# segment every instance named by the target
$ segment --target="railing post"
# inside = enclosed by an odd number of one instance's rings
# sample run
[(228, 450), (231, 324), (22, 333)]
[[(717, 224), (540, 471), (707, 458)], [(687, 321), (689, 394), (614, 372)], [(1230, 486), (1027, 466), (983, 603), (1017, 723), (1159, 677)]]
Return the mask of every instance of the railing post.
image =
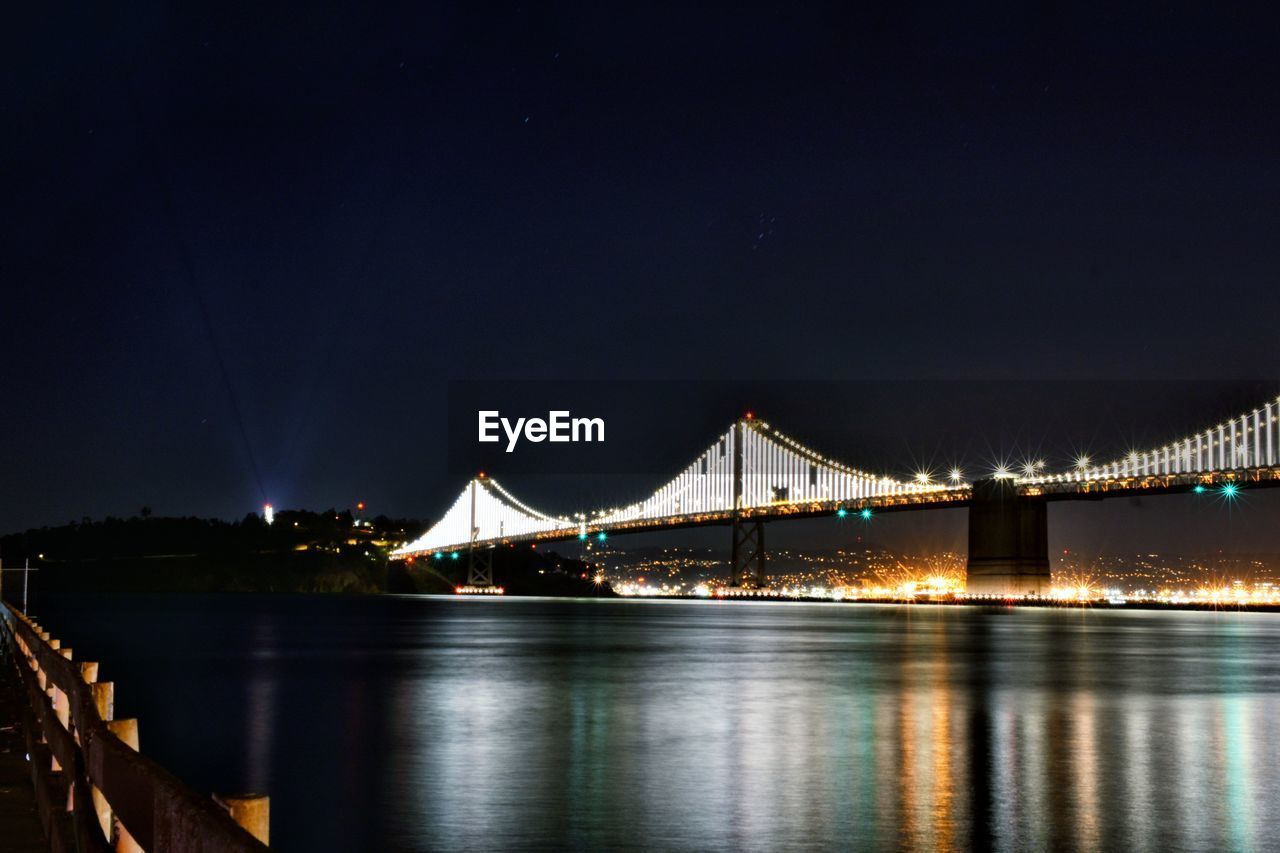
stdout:
[(94, 682), (91, 686), (92, 694), (100, 719), (107, 723), (114, 719), (114, 682)]
[(269, 797), (264, 795), (250, 794), (240, 794), (238, 795), (214, 795), (214, 800), (227, 810), (235, 821), (252, 835), (264, 844), (269, 844)]
[[(70, 723), (69, 702), (66, 693), (54, 685), (50, 686), (53, 712), (56, 718), (63, 728), (70, 731)], [(62, 657), (68, 660), (72, 659), (72, 648), (57, 648)], [(61, 766), (55, 756), (51, 760), (51, 769), (55, 772), (61, 771)]]
[[(136, 718), (107, 721), (107, 728), (127, 746), (135, 751), (139, 751), (138, 722)], [(115, 853), (142, 853), (142, 848), (133, 838), (124, 824), (118, 819), (114, 821), (117, 830), (115, 840)], [(107, 820), (111, 822), (111, 813), (108, 805), (107, 810)], [(102, 816), (99, 812), (100, 821)]]
[[(96, 817), (104, 837), (110, 840), (112, 833), (112, 814), (110, 806), (100, 789), (95, 785), (90, 784), (90, 796), (95, 812)], [(92, 686), (97, 682), (99, 673), (99, 664), (95, 662), (81, 662), (79, 667), (82, 679), (93, 690)], [(78, 730), (75, 734), (78, 744), (80, 741), (80, 734)]]

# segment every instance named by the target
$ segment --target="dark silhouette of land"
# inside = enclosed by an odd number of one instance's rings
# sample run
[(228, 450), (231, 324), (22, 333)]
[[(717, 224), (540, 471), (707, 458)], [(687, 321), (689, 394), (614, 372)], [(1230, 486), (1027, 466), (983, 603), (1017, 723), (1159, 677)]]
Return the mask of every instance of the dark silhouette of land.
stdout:
[[(429, 526), (417, 519), (356, 518), (348, 511), (279, 511), (271, 524), (252, 512), (237, 522), (191, 517), (154, 517), (147, 507), (131, 518), (86, 519), (60, 526), (33, 529), (0, 537), (0, 557), (8, 570), (29, 562), (34, 570), (28, 579), (33, 597), (42, 592), (212, 592), (447, 593), (464, 583), (467, 570), (466, 554), (457, 559), (402, 561), (388, 559), (391, 549)], [(568, 595), (598, 595), (589, 564), (526, 548), (496, 549), (493, 560), (495, 582), (511, 594)], [(6, 596), (12, 601), (23, 580), (21, 573), (5, 572)]]

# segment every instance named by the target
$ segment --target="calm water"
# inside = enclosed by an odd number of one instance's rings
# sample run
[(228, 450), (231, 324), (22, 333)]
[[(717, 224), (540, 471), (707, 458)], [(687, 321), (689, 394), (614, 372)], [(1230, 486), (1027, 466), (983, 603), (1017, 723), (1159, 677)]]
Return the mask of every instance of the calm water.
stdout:
[(38, 616), (84, 659), (101, 659), (103, 676), (117, 681), (117, 715), (140, 717), (142, 748), (202, 790), (260, 790), (271, 794), (273, 847), (283, 851), (556, 848), (766, 850), (847, 847), (946, 848), (1275, 849), (1280, 821), (1280, 615), (1108, 612), (791, 604), (438, 599), (415, 597), (102, 597), (41, 601)]

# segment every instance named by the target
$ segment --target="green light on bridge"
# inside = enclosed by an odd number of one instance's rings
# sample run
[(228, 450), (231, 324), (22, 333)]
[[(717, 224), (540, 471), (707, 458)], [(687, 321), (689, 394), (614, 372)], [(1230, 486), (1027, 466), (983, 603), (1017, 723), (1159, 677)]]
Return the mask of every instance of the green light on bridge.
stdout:
[(870, 520), (873, 515), (871, 508), (863, 508), (859, 514), (861, 519), (865, 521)]
[(604, 541), (608, 538), (606, 532), (602, 531), (598, 533), (597, 538), (600, 541)]
[(1223, 498), (1227, 500), (1233, 500), (1239, 495), (1239, 485), (1229, 482), (1222, 485), (1220, 492)]
[(458, 552), (455, 551), (450, 553), (450, 559), (456, 560), (460, 557), (459, 556)]
[(1194, 493), (1199, 494), (1203, 494), (1206, 490), (1203, 484), (1197, 484), (1193, 489)]
[(839, 508), (836, 514), (838, 518), (843, 518), (847, 516), (847, 510), (844, 508)]
[(434, 555), (434, 559), (441, 559), (443, 555), (442, 552), (435, 552)]
[(578, 539), (581, 540), (585, 540), (588, 538), (588, 534), (584, 532), (582, 532), (578, 534)]

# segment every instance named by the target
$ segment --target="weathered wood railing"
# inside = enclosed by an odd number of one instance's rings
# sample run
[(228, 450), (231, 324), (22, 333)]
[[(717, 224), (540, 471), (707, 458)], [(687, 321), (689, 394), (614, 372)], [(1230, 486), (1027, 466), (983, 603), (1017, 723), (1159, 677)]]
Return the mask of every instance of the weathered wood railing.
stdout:
[(0, 640), (6, 644), (17, 665), (28, 701), (23, 722), (41, 820), (53, 850), (87, 853), (149, 851), (153, 853), (226, 853), (267, 850), (267, 798), (255, 796), (210, 798), (198, 794), (158, 764), (139, 753), (137, 719), (114, 720), (114, 683), (99, 681), (98, 663), (73, 661), (72, 652), (7, 602), (0, 601)]

